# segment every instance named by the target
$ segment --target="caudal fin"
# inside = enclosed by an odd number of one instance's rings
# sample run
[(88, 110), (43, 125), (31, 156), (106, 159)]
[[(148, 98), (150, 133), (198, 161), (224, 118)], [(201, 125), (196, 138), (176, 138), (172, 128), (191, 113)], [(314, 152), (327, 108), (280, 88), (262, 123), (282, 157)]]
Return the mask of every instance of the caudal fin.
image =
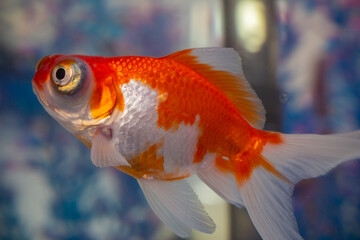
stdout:
[(291, 202), (291, 197), (296, 183), (303, 179), (316, 177), (324, 174), (342, 162), (353, 159), (360, 158), (360, 130), (346, 134), (330, 135), (298, 134), (280, 134), (283, 141), (281, 144), (268, 143), (263, 147), (262, 156), (275, 167), (275, 168), (285, 179), (279, 177), (260, 166), (254, 169), (251, 174), (250, 178), (240, 185), (240, 197), (235, 194), (229, 195), (228, 188), (222, 188), (211, 182), (211, 177), (202, 177), (203, 181), (223, 196), (226, 201), (238, 203), (240, 205), (244, 204), (255, 226), (263, 239), (285, 240), (294, 239), (302, 239), (299, 233)]
[(360, 157), (360, 131), (355, 131), (344, 134), (325, 135), (307, 134), (281, 134), (281, 138), (285, 141), (281, 144), (273, 144), (269, 143), (264, 147), (262, 155), (274, 165), (278, 171), (279, 171), (294, 184), (303, 179), (316, 177), (324, 174), (339, 164), (348, 160), (355, 159)]

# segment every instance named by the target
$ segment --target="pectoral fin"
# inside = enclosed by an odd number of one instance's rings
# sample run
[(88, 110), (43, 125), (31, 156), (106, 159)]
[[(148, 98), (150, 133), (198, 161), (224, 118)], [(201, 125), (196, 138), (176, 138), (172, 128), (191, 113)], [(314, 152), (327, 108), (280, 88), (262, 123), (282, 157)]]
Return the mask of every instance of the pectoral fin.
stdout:
[(195, 193), (187, 182), (186, 180), (168, 181), (137, 179), (140, 185), (150, 206), (160, 219), (176, 234), (181, 237), (189, 237), (193, 228), (202, 232), (211, 233), (215, 231), (215, 224), (209, 216)]
[(111, 140), (111, 128), (99, 128), (95, 132), (92, 144), (91, 151), (91, 159), (94, 165), (98, 167), (119, 166), (131, 166), (126, 160), (124, 156), (117, 150)]

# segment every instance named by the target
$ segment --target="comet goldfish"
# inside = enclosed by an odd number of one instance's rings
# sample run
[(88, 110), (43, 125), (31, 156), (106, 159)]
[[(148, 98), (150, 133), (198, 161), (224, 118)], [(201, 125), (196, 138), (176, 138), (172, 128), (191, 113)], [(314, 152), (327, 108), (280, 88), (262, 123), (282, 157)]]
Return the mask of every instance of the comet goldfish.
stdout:
[(245, 79), (239, 55), (232, 49), (222, 48), (202, 48), (184, 50), (159, 58), (134, 56), (124, 57), (105, 57), (74, 55), (56, 55), (48, 56), (39, 61), (32, 83), (37, 98), (50, 115), (91, 149), (91, 159), (93, 164), (99, 167), (111, 166), (136, 178), (150, 206), (160, 219), (179, 237), (189, 237), (193, 229), (207, 233), (215, 232), (215, 224), (204, 208), (187, 180), (191, 175), (196, 175), (226, 201), (238, 207), (245, 207), (263, 239), (301, 239), (293, 212), (291, 197), (295, 184), (302, 179), (315, 177), (323, 174), (344, 161), (360, 157), (360, 131), (337, 135), (285, 134), (262, 130), (265, 120), (265, 110), (257, 96)]

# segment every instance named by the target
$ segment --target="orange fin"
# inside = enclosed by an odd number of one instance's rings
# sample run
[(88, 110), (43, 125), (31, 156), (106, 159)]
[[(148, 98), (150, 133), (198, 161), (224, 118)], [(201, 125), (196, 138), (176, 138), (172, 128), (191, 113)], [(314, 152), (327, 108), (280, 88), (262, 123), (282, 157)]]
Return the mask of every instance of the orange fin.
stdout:
[(230, 48), (198, 48), (196, 49), (189, 49), (177, 52), (167, 56), (166, 58), (171, 58), (191, 68), (203, 76), (225, 94), (234, 104), (243, 117), (253, 126), (262, 130), (265, 122), (265, 110), (260, 100), (245, 78), (242, 69), (240, 57), (236, 51)]

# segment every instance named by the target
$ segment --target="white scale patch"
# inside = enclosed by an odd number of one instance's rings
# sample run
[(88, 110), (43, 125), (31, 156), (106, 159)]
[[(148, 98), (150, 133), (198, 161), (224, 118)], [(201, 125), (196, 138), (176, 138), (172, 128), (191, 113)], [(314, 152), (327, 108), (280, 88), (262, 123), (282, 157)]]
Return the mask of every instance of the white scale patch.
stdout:
[(180, 170), (179, 174), (183, 171), (189, 173), (194, 171), (195, 167), (189, 167), (193, 165), (193, 160), (198, 140), (199, 132), (198, 126), (199, 116), (197, 116), (195, 123), (192, 125), (181, 123), (175, 132), (171, 129), (167, 131), (163, 128), (158, 128), (158, 113), (157, 109), (159, 102), (159, 95), (158, 91), (139, 81), (131, 80), (130, 82), (121, 86), (121, 90), (123, 94), (125, 106), (124, 111), (116, 116), (111, 125), (113, 132), (113, 141), (121, 153), (128, 159), (138, 156), (150, 146), (159, 143), (163, 143), (162, 147), (158, 150), (158, 154), (164, 157), (164, 165), (165, 173), (176, 173)]

